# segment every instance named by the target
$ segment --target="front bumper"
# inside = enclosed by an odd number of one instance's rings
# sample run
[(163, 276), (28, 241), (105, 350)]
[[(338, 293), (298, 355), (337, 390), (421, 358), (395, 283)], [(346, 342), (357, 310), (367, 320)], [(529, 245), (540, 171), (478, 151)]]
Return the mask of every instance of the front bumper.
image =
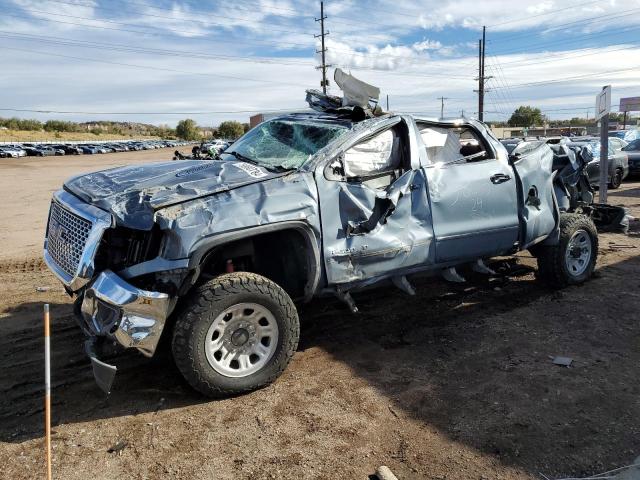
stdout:
[(84, 328), (90, 336), (94, 336), (111, 338), (125, 348), (136, 348), (144, 355), (150, 357), (154, 354), (168, 316), (171, 301), (166, 293), (153, 292), (140, 289), (128, 283), (110, 270), (106, 270), (100, 274), (85, 290), (80, 311)]

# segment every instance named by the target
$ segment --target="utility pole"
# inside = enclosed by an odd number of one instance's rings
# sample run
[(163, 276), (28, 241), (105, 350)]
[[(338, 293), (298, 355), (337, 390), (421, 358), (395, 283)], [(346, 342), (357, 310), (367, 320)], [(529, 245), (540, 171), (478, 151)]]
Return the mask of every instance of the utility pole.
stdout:
[(444, 118), (444, 101), (450, 98), (446, 97), (439, 97), (437, 98), (441, 100), (441, 113), (440, 118)]
[(485, 85), (487, 80), (491, 78), (491, 76), (487, 77), (485, 74), (486, 43), (486, 27), (483, 26), (482, 40), (481, 38), (478, 43), (479, 47), (479, 61), (478, 90), (473, 90), (478, 93), (478, 119), (482, 122), (484, 119), (484, 101), (485, 93), (488, 91)]
[(478, 117), (480, 121), (483, 121), (484, 105), (484, 89), (483, 66), (483, 41), (479, 39), (479, 74), (478, 79), (479, 83), (478, 88)]
[(322, 79), (321, 83), (322, 89), (324, 94), (326, 94), (326, 89), (328, 85), (328, 81), (326, 77), (327, 69), (331, 66), (326, 64), (325, 54), (327, 50), (325, 47), (325, 36), (329, 34), (329, 32), (325, 32), (324, 25), (324, 21), (327, 17), (324, 15), (324, 11), (323, 1), (320, 2), (320, 19), (316, 18), (315, 21), (320, 22), (321, 30), (321, 35), (314, 35), (314, 38), (321, 38), (321, 50), (315, 52), (321, 54), (322, 65), (315, 68), (322, 70)]
[(389, 109), (389, 96), (387, 93), (386, 98), (386, 110), (388, 113)]

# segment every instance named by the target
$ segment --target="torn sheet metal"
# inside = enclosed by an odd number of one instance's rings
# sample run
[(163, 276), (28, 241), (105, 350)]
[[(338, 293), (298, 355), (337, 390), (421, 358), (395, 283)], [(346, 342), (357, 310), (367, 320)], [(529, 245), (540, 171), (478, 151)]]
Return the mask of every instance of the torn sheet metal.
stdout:
[(345, 93), (342, 102), (342, 106), (358, 106), (364, 108), (368, 107), (371, 100), (377, 103), (380, 95), (380, 89), (358, 79), (353, 76), (346, 73), (341, 69), (337, 68), (334, 73), (334, 79), (339, 88)]
[[(328, 284), (346, 284), (383, 276), (420, 265), (428, 265), (434, 259), (433, 236), (430, 212), (426, 195), (426, 183), (422, 170), (411, 170), (406, 172), (386, 190), (382, 191), (372, 189), (362, 184), (328, 180), (322, 177), (318, 182), (324, 237), (323, 248)], [(369, 225), (370, 219), (376, 215), (376, 202), (383, 200), (393, 207), (389, 215), (377, 218)], [(362, 224), (367, 224), (367, 228), (362, 228)]]
[[(546, 238), (555, 227), (556, 223), (555, 207), (554, 202), (552, 166), (553, 162), (553, 152), (549, 146), (542, 142), (529, 143), (530, 147), (520, 155), (514, 156), (513, 166), (517, 176), (518, 186), (521, 197), (520, 217), (523, 224), (521, 235), (521, 247), (526, 248)], [(520, 151), (518, 146), (512, 156)]]

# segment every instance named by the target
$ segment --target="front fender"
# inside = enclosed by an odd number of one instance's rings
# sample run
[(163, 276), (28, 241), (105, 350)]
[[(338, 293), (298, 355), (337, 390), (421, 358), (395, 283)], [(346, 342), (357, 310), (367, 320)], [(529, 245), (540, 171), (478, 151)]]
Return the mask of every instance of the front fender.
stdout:
[(320, 240), (316, 235), (313, 229), (308, 223), (301, 221), (285, 221), (272, 224), (256, 226), (219, 234), (203, 238), (194, 244), (189, 255), (189, 269), (196, 270), (202, 265), (209, 253), (218, 247), (240, 240), (244, 240), (264, 234), (290, 230), (300, 233), (305, 240), (309, 275), (304, 289), (305, 293), (304, 301), (309, 301), (318, 288), (321, 276), (321, 262), (319, 246)]

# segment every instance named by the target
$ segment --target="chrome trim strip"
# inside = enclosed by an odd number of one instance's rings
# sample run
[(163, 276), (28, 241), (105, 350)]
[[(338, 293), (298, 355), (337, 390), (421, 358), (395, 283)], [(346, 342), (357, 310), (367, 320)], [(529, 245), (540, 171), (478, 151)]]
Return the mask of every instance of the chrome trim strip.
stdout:
[[(58, 190), (53, 195), (52, 202), (58, 203), (61, 207), (78, 216), (83, 218), (92, 223), (92, 227), (87, 239), (76, 273), (73, 277), (62, 270), (47, 251), (47, 237), (45, 233), (44, 250), (44, 258), (45, 262), (55, 275), (72, 291), (77, 291), (89, 282), (95, 273), (94, 258), (104, 231), (113, 225), (113, 220), (111, 214), (94, 206), (84, 202), (64, 190)], [(50, 226), (47, 224), (47, 234)]]

